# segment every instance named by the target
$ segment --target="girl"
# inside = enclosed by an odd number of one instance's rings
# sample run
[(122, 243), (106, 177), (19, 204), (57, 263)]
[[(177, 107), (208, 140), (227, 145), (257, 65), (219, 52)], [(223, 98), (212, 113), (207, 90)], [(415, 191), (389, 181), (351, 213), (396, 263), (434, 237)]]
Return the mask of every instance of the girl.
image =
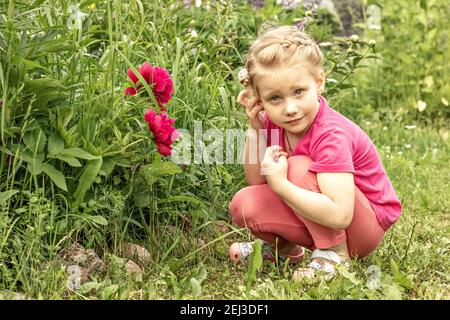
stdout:
[[(325, 272), (328, 278), (334, 276), (336, 264), (348, 265), (349, 258), (363, 257), (375, 250), (382, 240), (385, 233), (401, 214), (402, 206), (380, 160), (374, 144), (360, 127), (330, 107), (323, 95), (325, 80), (322, 64), (323, 56), (319, 48), (309, 36), (294, 27), (283, 26), (272, 29), (259, 37), (250, 48), (244, 73), (240, 73), (241, 81), (246, 87), (238, 96), (237, 101), (246, 108), (250, 126), (244, 150), (244, 172), (249, 186), (236, 193), (229, 206), (233, 224), (247, 228), (267, 245), (265, 257), (274, 259), (274, 247), (279, 255), (295, 263), (302, 260), (305, 247), (313, 251), (306, 268), (297, 269), (293, 274), (294, 280), (316, 276), (318, 271)], [(228, 252), (233, 260), (248, 256), (252, 250), (252, 243), (234, 243)], [(257, 134), (262, 129), (265, 135)]]

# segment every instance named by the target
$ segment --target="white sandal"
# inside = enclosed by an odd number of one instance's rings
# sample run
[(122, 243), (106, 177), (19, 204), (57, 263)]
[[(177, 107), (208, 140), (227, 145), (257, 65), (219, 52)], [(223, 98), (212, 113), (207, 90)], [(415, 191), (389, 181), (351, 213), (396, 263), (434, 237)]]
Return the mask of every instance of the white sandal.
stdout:
[[(245, 260), (253, 251), (253, 242), (237, 242), (232, 244), (229, 248), (228, 253), (231, 260), (236, 261)], [(260, 241), (262, 248), (262, 254), (264, 259), (274, 262), (276, 262), (277, 253), (274, 248), (264, 241), (260, 240), (255, 241)], [(290, 263), (294, 264), (298, 263), (302, 261), (304, 257), (305, 251), (303, 247), (299, 246), (299, 250), (298, 254), (294, 255), (285, 255), (278, 253), (278, 260), (283, 262), (289, 259)]]
[(313, 279), (317, 277), (320, 273), (324, 275), (325, 280), (329, 280), (336, 275), (336, 267), (339, 263), (345, 267), (349, 267), (349, 260), (344, 260), (334, 251), (326, 249), (325, 250), (319, 249), (315, 249), (312, 254), (307, 268), (300, 268), (295, 271), (292, 277), (292, 280), (297, 281), (304, 279)]

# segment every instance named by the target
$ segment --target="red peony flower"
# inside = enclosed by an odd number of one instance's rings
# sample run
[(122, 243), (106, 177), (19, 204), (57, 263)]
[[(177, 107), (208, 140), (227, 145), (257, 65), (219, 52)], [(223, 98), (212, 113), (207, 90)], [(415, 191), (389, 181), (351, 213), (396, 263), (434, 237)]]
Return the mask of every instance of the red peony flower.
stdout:
[[(173, 83), (168, 72), (163, 68), (157, 67), (153, 67), (149, 62), (145, 62), (138, 70), (147, 83), (152, 86), (153, 93), (156, 99), (162, 110), (166, 110), (162, 106), (169, 102), (174, 91), (173, 88)], [(137, 91), (144, 85), (140, 84), (135, 88), (131, 87), (127, 87), (125, 90), (125, 95), (135, 95)], [(128, 69), (128, 75), (135, 85), (140, 81), (131, 69)]]
[(172, 149), (172, 144), (180, 135), (179, 133), (173, 125), (176, 120), (169, 118), (167, 114), (158, 115), (154, 110), (148, 109), (144, 117), (145, 121), (148, 121), (149, 128), (152, 132), (156, 143), (158, 152), (162, 155), (167, 156), (171, 155)]

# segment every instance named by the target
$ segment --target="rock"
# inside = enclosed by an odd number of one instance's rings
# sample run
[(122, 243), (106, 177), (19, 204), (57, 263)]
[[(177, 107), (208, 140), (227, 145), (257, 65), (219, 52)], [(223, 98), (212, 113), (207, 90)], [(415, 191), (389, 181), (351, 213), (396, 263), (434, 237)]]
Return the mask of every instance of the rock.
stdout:
[(136, 263), (129, 259), (125, 265), (125, 269), (127, 273), (131, 273), (142, 274), (143, 272), (143, 271)]
[(140, 266), (143, 267), (147, 265), (150, 262), (151, 258), (150, 252), (144, 247), (136, 244), (130, 243), (125, 243), (122, 247), (122, 257), (131, 260), (136, 263)]
[(105, 269), (105, 264), (92, 249), (86, 249), (77, 243), (75, 243), (70, 247), (61, 251), (58, 255), (62, 260), (68, 274), (68, 286), (73, 289), (78, 289), (80, 285), (84, 284), (90, 280), (91, 275), (95, 273), (102, 274)]

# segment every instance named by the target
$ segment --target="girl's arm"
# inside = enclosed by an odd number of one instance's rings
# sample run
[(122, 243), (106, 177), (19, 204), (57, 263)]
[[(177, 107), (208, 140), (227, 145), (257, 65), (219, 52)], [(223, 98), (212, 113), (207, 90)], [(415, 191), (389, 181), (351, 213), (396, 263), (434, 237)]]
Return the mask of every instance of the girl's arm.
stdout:
[(307, 219), (329, 228), (337, 230), (342, 230), (348, 227), (352, 220), (354, 207), (355, 193), (354, 177), (352, 173), (316, 173), (320, 193), (314, 192), (297, 186), (288, 180), (288, 162), (280, 146), (270, 146), (266, 150), (261, 166), (266, 174), (267, 182), (274, 192), (280, 196), (282, 200), (296, 212), (297, 212)]
[(332, 229), (339, 230), (346, 229), (351, 223), (353, 216), (355, 192), (353, 173), (317, 173), (317, 179), (321, 193), (313, 192), (295, 185), (287, 179), (278, 180), (271, 184), (272, 189), (282, 198), (284, 202), (296, 212), (301, 212), (302, 216), (309, 220)]
[(245, 177), (249, 185), (254, 185), (267, 183), (265, 176), (260, 174), (261, 160), (266, 144), (265, 139), (265, 135), (261, 134), (256, 130), (250, 127), (247, 134), (244, 150), (244, 167)]

